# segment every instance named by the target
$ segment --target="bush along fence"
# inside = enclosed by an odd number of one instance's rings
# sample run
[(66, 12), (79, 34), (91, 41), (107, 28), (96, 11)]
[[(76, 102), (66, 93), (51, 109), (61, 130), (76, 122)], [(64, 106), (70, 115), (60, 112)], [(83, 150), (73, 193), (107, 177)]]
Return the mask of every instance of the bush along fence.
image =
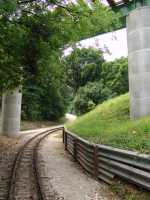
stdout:
[(65, 149), (70, 153), (71, 153), (75, 160), (80, 163), (81, 166), (88, 172), (97, 179), (103, 180), (104, 181), (110, 184), (112, 183), (115, 177), (119, 177), (125, 180), (143, 188), (150, 190), (150, 155), (142, 154), (135, 152), (123, 150), (121, 150), (117, 148), (113, 148), (108, 146), (91, 143), (79, 137), (65, 129), (64, 128), (63, 136), (63, 140), (65, 145)]

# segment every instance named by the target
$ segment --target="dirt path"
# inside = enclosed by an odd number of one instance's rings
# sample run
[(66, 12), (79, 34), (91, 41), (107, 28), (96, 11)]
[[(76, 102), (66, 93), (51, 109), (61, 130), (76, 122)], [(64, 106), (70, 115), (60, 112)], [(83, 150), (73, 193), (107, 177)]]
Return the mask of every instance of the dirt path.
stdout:
[(118, 198), (113, 195), (110, 191), (109, 187), (105, 184), (103, 183), (99, 183), (86, 174), (84, 172), (78, 164), (74, 162), (72, 158), (68, 153), (64, 151), (64, 147), (62, 143), (62, 139), (60, 135), (61, 134), (53, 134), (45, 141), (41, 150), (41, 156), (44, 158), (45, 162), (45, 168), (48, 174), (49, 180), (51, 185), (58, 195), (58, 199), (63, 200), (61, 199), (70, 200), (118, 200)]

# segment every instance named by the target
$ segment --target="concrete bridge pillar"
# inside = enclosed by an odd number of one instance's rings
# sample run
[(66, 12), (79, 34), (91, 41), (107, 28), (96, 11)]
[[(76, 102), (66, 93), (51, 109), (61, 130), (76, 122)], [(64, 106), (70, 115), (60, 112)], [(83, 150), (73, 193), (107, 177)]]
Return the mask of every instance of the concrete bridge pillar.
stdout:
[(130, 114), (131, 118), (138, 118), (143, 116), (150, 115), (150, 7), (148, 6), (144, 6), (146, 7), (141, 7), (131, 11), (127, 17), (127, 29), (128, 47), (128, 51), (129, 73), (129, 83), (130, 103)]
[(16, 89), (12, 91), (8, 91), (3, 94), (2, 101), (2, 128), (1, 132), (3, 136), (4, 135), (10, 137), (17, 137), (19, 133), (20, 129), (20, 125), (21, 111), (21, 107), (22, 93), (21, 93), (19, 88)]

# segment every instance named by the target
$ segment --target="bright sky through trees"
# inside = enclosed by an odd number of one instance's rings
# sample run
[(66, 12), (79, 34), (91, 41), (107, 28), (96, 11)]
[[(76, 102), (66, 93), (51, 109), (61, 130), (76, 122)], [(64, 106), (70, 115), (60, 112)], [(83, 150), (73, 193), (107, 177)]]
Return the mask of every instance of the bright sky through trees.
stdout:
[[(104, 52), (104, 56), (105, 60), (110, 61), (112, 61), (123, 56), (126, 57), (127, 57), (127, 43), (126, 28), (115, 31), (99, 35), (99, 36), (94, 37), (84, 40), (80, 41), (77, 45), (87, 48), (92, 47), (100, 49)], [(69, 55), (72, 50), (71, 46), (64, 51), (65, 55)]]

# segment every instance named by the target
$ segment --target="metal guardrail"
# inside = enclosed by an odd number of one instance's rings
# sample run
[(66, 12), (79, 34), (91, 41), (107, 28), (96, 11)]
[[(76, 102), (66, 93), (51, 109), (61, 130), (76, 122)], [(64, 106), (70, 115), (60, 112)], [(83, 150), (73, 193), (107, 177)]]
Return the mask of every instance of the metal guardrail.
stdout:
[(100, 179), (110, 184), (111, 184), (115, 176), (126, 180), (127, 181), (131, 182), (143, 188), (150, 190), (150, 155), (142, 154), (135, 152), (123, 150), (120, 149), (98, 144), (91, 143), (87, 141), (64, 129), (63, 138), (63, 140), (65, 145), (65, 149), (69, 151), (72, 155), (76, 161), (78, 161), (83, 168), (97, 179)]

